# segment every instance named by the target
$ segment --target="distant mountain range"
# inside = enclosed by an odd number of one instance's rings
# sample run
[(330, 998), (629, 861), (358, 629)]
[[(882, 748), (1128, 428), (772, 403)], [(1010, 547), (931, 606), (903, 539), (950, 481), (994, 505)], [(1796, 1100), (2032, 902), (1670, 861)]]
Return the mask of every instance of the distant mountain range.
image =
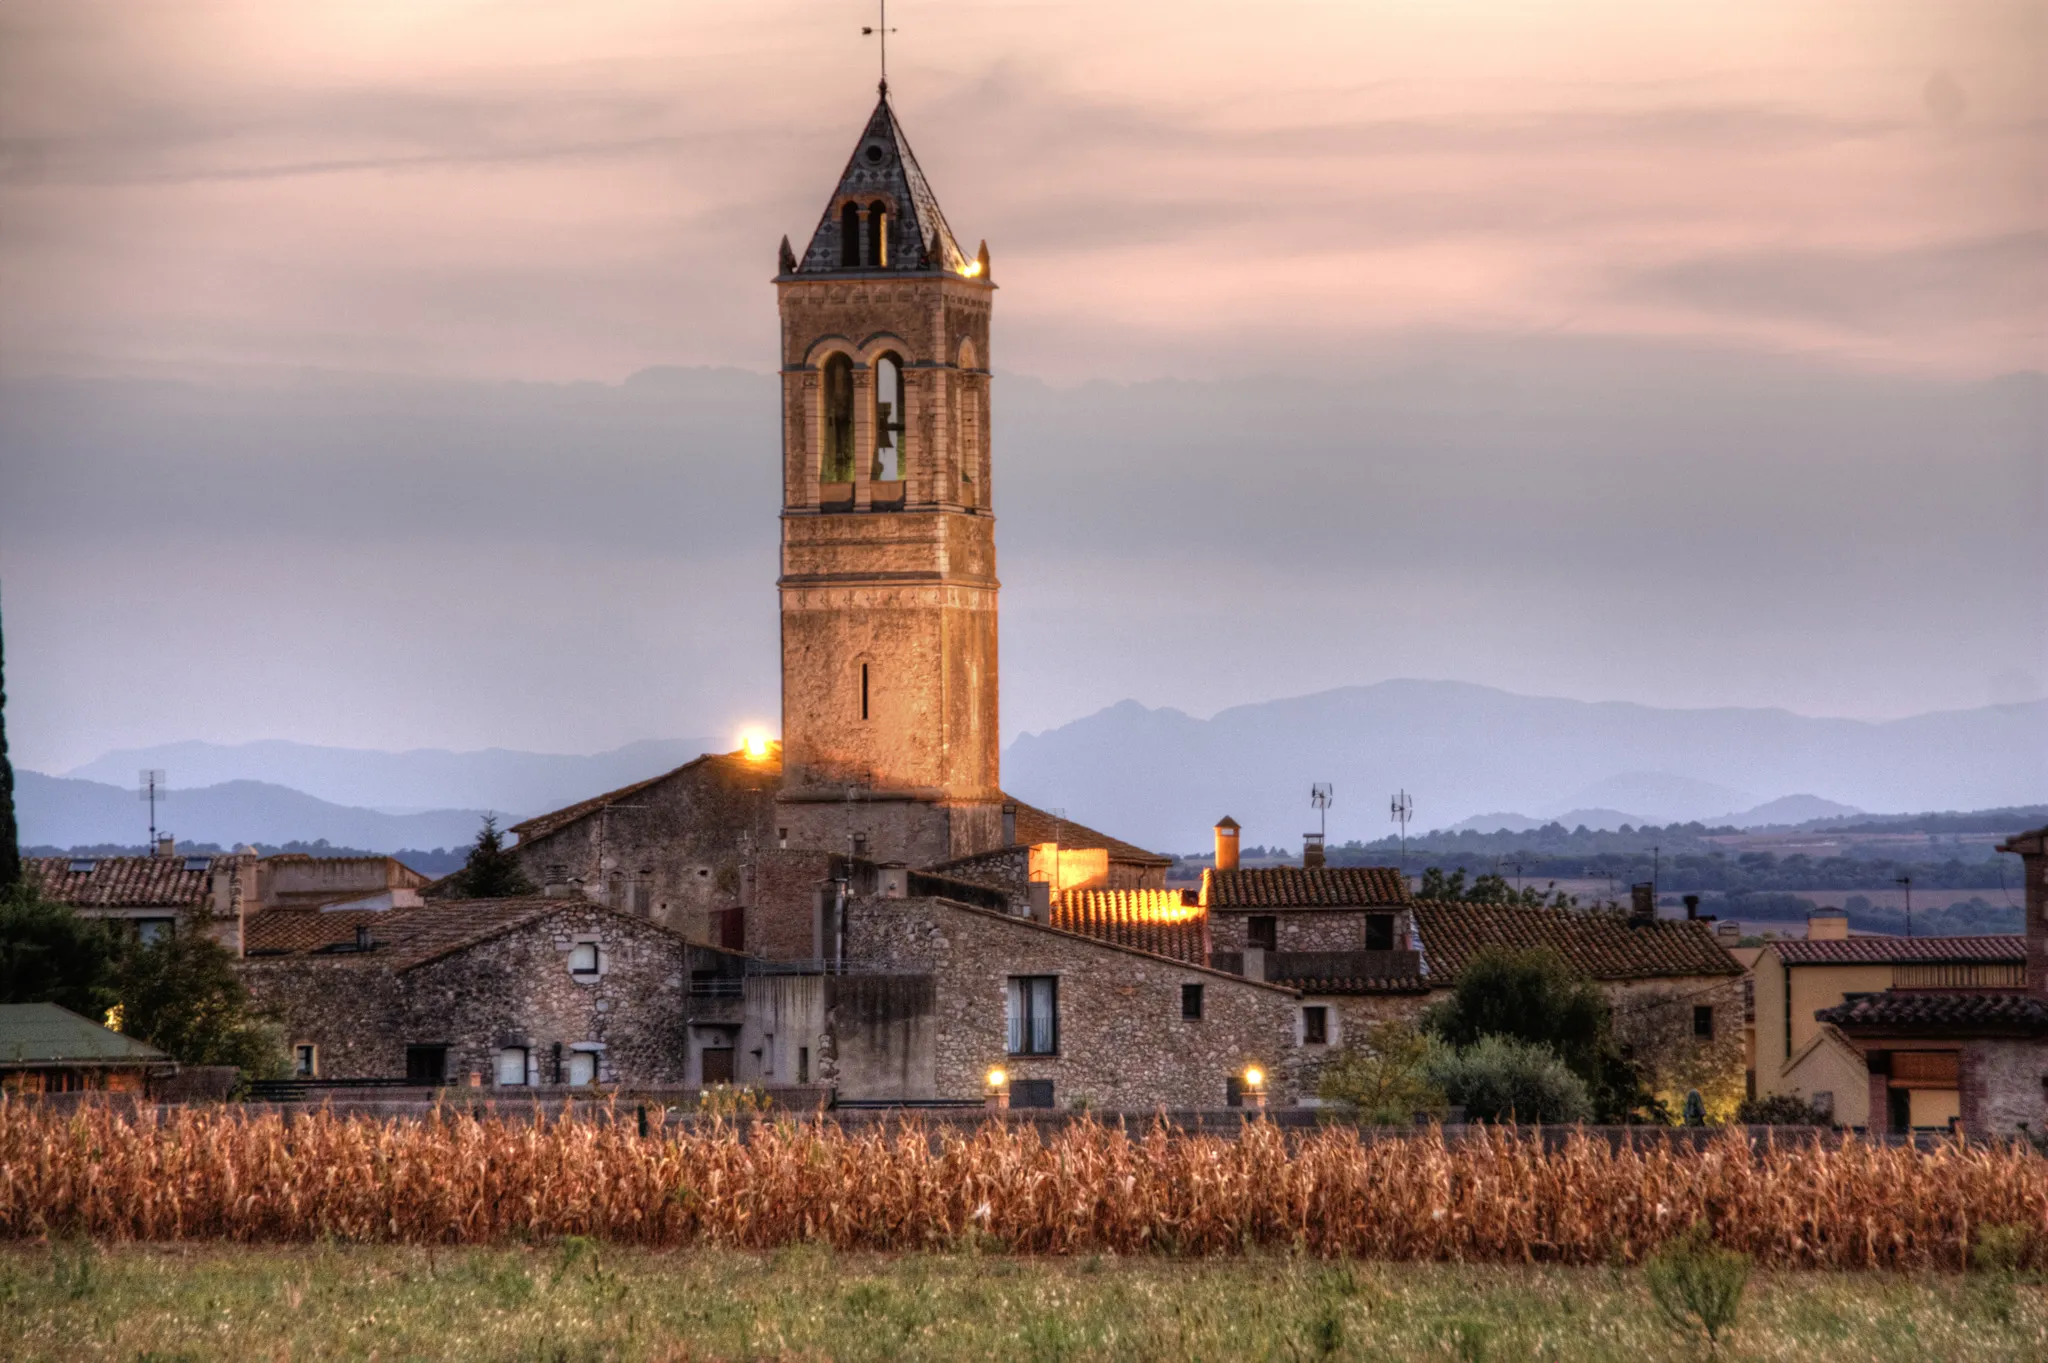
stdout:
[[(1678, 710), (1522, 696), (1468, 683), (1403, 680), (1236, 707), (1205, 720), (1128, 701), (1046, 733), (1021, 736), (1004, 754), (1004, 785), (1023, 798), (1134, 842), (1170, 853), (1205, 850), (1213, 821), (1227, 812), (1243, 823), (1245, 845), (1294, 846), (1314, 821), (1307, 799), (1311, 782), (1334, 782), (1331, 841), (1370, 840), (1389, 834), (1388, 796), (1404, 787), (1415, 798), (1415, 832), (1456, 827), (1519, 830), (1553, 821), (1596, 828), (1692, 821), (1757, 828), (1882, 811), (1988, 808), (2048, 801), (2048, 700), (1931, 714), (1883, 723), (1803, 717), (1775, 709)], [(195, 742), (113, 752), (59, 779), (21, 771), (18, 796), (24, 844), (139, 843), (145, 820), (132, 786), (138, 768), (166, 768), (173, 794), (159, 821), (185, 839), (221, 842), (315, 840), (385, 850), (463, 845), (487, 809), (512, 822), (667, 770), (727, 743), (711, 739), (647, 740), (586, 757), (505, 750), (378, 752), (269, 741), (229, 746)]]
[[(278, 784), (237, 779), (196, 789), (174, 789), (157, 810), (158, 829), (186, 843), (215, 843), (227, 848), (246, 843), (276, 844), (324, 839), (333, 845), (387, 852), (460, 846), (473, 840), (483, 817), (482, 809), (444, 809), (398, 815), (338, 805)], [(103, 844), (142, 845), (147, 835), (147, 810), (132, 788), (58, 777), (18, 770), (16, 796), (21, 845), (67, 847)]]
[(1241, 821), (1245, 845), (1293, 846), (1316, 822), (1308, 800), (1311, 782), (1335, 783), (1329, 839), (1370, 841), (1390, 833), (1388, 797), (1404, 787), (1413, 796), (1417, 831), (1517, 818), (1483, 811), (1538, 811), (1530, 822), (1577, 821), (1789, 823), (1802, 811), (1967, 809), (2037, 803), (2048, 797), (2048, 701), (1993, 706), (1878, 723), (1736, 708), (1684, 710), (1530, 697), (1463, 682), (1401, 680), (1231, 708), (1205, 720), (1128, 701), (1046, 733), (1022, 736), (1004, 754), (1004, 785), (1020, 796), (1145, 846), (1176, 853), (1204, 850), (1214, 821), (1226, 812)]

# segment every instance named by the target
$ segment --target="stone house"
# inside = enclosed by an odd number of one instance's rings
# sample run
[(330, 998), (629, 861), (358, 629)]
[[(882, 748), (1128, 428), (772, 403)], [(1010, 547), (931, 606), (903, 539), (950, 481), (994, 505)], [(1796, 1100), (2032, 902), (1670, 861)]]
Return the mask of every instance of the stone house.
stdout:
[(260, 910), (260, 860), (253, 850), (237, 854), (178, 854), (172, 839), (164, 838), (154, 856), (24, 858), (23, 872), (46, 898), (68, 905), (78, 916), (117, 922), (146, 943), (182, 930), (206, 931), (232, 950), (240, 950), (243, 918)]
[[(1910, 1128), (1957, 1126), (1971, 1133), (2003, 1136), (2025, 1131), (2048, 1131), (2048, 826), (2009, 838), (1998, 850), (2019, 855), (2023, 868), (2025, 926), (2020, 970), (2012, 972), (2010, 962), (1902, 962), (1884, 989), (1858, 993), (1814, 1014), (1815, 1023), (1839, 1036), (1861, 1061), (1862, 1093), (1849, 1090), (1865, 1111), (1867, 1129), (1878, 1134)], [(1942, 939), (1907, 939), (1908, 946)], [(1837, 1095), (1838, 1121), (1845, 1104)], [(1769, 991), (1759, 988), (1759, 1005)]]
[(739, 1029), (741, 960), (733, 954), (690, 941), (663, 926), (574, 897), (437, 901), (407, 910), (272, 910), (250, 920), (241, 972), (258, 1004), (286, 1027), (297, 1072), (306, 1078), (403, 1080), (424, 1085), (686, 1087), (729, 1068)]

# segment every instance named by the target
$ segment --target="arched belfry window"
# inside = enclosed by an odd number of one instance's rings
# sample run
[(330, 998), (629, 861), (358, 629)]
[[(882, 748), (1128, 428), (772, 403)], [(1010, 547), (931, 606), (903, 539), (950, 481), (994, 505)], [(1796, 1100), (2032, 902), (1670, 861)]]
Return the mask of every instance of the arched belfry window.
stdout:
[(870, 478), (877, 481), (897, 481), (904, 477), (908, 462), (904, 375), (900, 357), (892, 352), (881, 355), (875, 362), (874, 450)]
[(848, 202), (841, 209), (841, 268), (858, 268), (862, 262), (862, 252), (860, 210), (856, 204)]
[(823, 421), (820, 481), (828, 483), (851, 483), (854, 475), (854, 391), (851, 359), (843, 353), (834, 353), (828, 357), (823, 367), (822, 408)]
[(867, 223), (868, 229), (866, 263), (870, 268), (886, 268), (888, 264), (887, 242), (888, 212), (886, 204), (878, 199), (869, 206)]

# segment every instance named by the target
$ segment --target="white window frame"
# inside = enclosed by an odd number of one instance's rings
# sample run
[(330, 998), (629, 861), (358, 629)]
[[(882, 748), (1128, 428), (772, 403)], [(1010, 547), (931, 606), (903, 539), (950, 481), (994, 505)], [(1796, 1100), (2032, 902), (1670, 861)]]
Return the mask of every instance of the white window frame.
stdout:
[(1007, 1053), (1013, 1056), (1057, 1056), (1059, 1052), (1059, 976), (1055, 974), (1009, 976), (1006, 985), (1006, 1031)]
[[(526, 1046), (500, 1048), (496, 1054), (494, 1070), (496, 1085), (502, 1087), (525, 1086), (530, 1083), (531, 1050)], [(516, 1066), (516, 1077), (508, 1077), (508, 1061), (510, 1066)]]

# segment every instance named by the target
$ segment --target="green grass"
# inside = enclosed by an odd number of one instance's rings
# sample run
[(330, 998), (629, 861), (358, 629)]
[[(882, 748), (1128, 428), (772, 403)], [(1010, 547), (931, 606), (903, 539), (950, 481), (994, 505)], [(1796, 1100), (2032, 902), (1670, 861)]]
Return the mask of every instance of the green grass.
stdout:
[[(842, 1255), (806, 1248), (768, 1254), (627, 1251), (576, 1241), (528, 1249), (10, 1246), (0, 1250), (0, 1357), (10, 1360), (427, 1359), (570, 1361), (795, 1358), (860, 1360), (1281, 1359), (1615, 1360), (1621, 1363), (1706, 1358), (1705, 1342), (1678, 1336), (1653, 1307), (1641, 1271), (1325, 1262), (1275, 1257), (1205, 1260)], [(1757, 1274), (1721, 1359), (2012, 1360), (2048, 1358), (2048, 1294), (2005, 1275)]]

